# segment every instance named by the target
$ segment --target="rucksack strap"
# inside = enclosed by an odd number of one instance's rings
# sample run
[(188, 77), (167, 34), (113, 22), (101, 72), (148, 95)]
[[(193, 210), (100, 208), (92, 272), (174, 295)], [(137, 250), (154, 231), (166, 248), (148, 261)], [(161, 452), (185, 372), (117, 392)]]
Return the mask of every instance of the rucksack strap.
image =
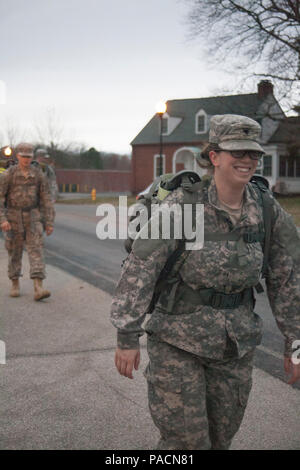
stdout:
[[(167, 260), (165, 265), (160, 274), (155, 286), (154, 292), (150, 304), (148, 308), (147, 313), (152, 313), (159, 298), (166, 285), (166, 283), (173, 284), (173, 290), (172, 297), (175, 296), (177, 288), (176, 283), (177, 278), (176, 276), (179, 270), (188, 256), (190, 252), (185, 250), (185, 240), (180, 240), (176, 249), (170, 256)], [(177, 262), (183, 254), (181, 262), (178, 265), (176, 271), (173, 272), (172, 280), (167, 280), (174, 267)]]
[(272, 227), (274, 223), (272, 215), (273, 215), (273, 201), (268, 189), (260, 179), (252, 181), (252, 186), (255, 190), (259, 198), (259, 202), (262, 208), (263, 214), (264, 229), (263, 252), (263, 262), (262, 271), (261, 275), (263, 279), (266, 278), (270, 248)]
[(194, 290), (180, 279), (176, 289), (176, 293), (172, 295), (173, 286), (168, 294), (161, 299), (160, 312), (172, 315), (173, 307), (180, 301), (196, 307), (200, 305), (209, 306), (216, 309), (233, 309), (237, 308), (241, 305), (246, 305), (250, 303), (254, 304), (255, 301), (253, 292), (253, 288), (247, 288), (240, 292), (234, 293), (227, 293), (219, 292), (213, 288), (203, 288)]

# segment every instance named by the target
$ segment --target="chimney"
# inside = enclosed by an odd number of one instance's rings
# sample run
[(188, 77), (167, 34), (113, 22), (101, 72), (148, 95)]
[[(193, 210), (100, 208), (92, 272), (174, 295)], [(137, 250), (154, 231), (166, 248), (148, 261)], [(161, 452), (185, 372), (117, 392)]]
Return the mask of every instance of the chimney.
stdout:
[(271, 81), (267, 80), (263, 80), (258, 83), (258, 96), (260, 99), (264, 99), (267, 95), (272, 94), (273, 94), (273, 85)]

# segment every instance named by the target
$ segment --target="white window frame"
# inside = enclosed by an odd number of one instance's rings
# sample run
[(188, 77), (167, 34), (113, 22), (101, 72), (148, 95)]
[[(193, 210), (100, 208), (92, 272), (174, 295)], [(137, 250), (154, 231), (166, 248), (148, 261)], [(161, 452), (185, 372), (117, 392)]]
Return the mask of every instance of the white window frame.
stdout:
[[(159, 164), (160, 154), (155, 154), (154, 157), (154, 178), (152, 179), (156, 179), (158, 175), (157, 174), (157, 169), (159, 166)], [(165, 156), (165, 154), (162, 154), (163, 162), (163, 175), (166, 171)]]
[[(262, 172), (262, 176), (272, 178), (273, 176), (273, 155), (270, 153), (265, 153), (267, 154), (263, 155), (262, 159), (258, 160), (262, 162), (262, 166), (261, 168)], [(264, 175), (265, 165), (265, 156), (270, 157), (271, 161), (271, 167), (270, 165), (271, 171), (271, 175)]]
[[(206, 112), (202, 109), (198, 111), (195, 116), (195, 133), (198, 134), (206, 134), (208, 129), (208, 121)], [(204, 129), (203, 131), (199, 131), (198, 128), (198, 117), (200, 116), (204, 116)]]

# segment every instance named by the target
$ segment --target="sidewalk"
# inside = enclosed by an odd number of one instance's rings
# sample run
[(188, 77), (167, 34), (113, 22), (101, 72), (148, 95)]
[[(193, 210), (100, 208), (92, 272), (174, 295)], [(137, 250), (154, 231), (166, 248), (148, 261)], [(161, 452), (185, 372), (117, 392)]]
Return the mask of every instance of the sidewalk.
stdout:
[[(147, 363), (144, 337), (142, 344), (142, 364), (133, 381), (118, 375), (114, 365), (115, 331), (109, 321), (111, 297), (104, 292), (52, 266), (47, 267), (48, 277), (44, 285), (52, 291), (52, 297), (42, 302), (34, 302), (32, 284), (28, 274), (27, 254), (25, 254), (21, 298), (9, 298), (9, 284), (6, 274), (6, 252), (0, 239), (0, 326), (0, 339), (6, 343), (7, 353), (7, 364), (0, 366), (1, 387), (0, 404), (0, 449), (111, 449), (115, 450), (154, 449), (159, 435), (149, 415), (146, 394), (146, 384), (142, 373)], [(254, 383), (244, 421), (233, 442), (232, 449), (300, 449), (300, 395), (298, 391), (259, 369), (254, 369)]]

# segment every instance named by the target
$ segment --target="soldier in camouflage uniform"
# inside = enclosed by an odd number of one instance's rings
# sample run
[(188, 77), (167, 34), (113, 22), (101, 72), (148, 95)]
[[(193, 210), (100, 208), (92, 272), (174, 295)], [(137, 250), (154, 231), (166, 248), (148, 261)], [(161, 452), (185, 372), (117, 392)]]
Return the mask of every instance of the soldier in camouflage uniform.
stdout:
[(45, 149), (41, 148), (37, 148), (34, 153), (34, 159), (31, 165), (35, 165), (41, 169), (46, 177), (49, 185), (51, 197), (52, 202), (55, 203), (57, 199), (57, 193), (58, 191), (55, 171), (50, 164), (50, 159), (49, 155)]
[(0, 158), (0, 175), (5, 172), (6, 168), (6, 162), (4, 161), (5, 160)]
[[(132, 379), (133, 368), (138, 369), (140, 359), (139, 337), (147, 331), (149, 362), (145, 372), (148, 384), (149, 407), (154, 422), (162, 434), (157, 449), (228, 449), (241, 424), (251, 387), (254, 349), (262, 339), (262, 320), (254, 311), (253, 287), (258, 284), (263, 262), (262, 246), (258, 240), (251, 243), (246, 242), (243, 233), (258, 233), (258, 228), (263, 226), (263, 214), (257, 193), (249, 182), (256, 169), (258, 160), (264, 154), (259, 142), (260, 125), (245, 116), (223, 115), (212, 117), (210, 125), (209, 146), (205, 155), (207, 165), (214, 168), (213, 176), (205, 179), (201, 190), (196, 193), (197, 202), (204, 205), (204, 234), (218, 233), (225, 234), (222, 241), (205, 240), (203, 248), (189, 252), (179, 270), (179, 280), (175, 294), (172, 290), (174, 283), (161, 294), (153, 313), (143, 329), (142, 325), (159, 275), (167, 260), (176, 248), (177, 240), (144, 240), (139, 237), (134, 240), (132, 252), (125, 261), (112, 305), (111, 321), (118, 330), (115, 363), (120, 374)], [(291, 218), (274, 199), (271, 206), (273, 223), (266, 281), (268, 298), (278, 326), (285, 338), (285, 371), (291, 375), (288, 383), (293, 383), (300, 378), (300, 366), (292, 363), (292, 342), (300, 338), (300, 238)], [(162, 207), (184, 202), (183, 188), (177, 188), (165, 199)], [(235, 240), (226, 239), (228, 232), (239, 231), (242, 236)], [(173, 298), (170, 308), (171, 290)]]
[(48, 236), (53, 232), (54, 210), (50, 195), (48, 184), (41, 170), (30, 165), (33, 157), (33, 145), (25, 143), (16, 146), (16, 156), (19, 164), (9, 168), (0, 178), (0, 224), (5, 236), (5, 245), (8, 252), (8, 276), (12, 281), (11, 296), (16, 297), (20, 296), (19, 278), (21, 274), (21, 268), (23, 249), (26, 244), (30, 265), (30, 276), (34, 281), (34, 300), (40, 300), (50, 296), (50, 292), (43, 289), (42, 281), (45, 277), (45, 266), (43, 256), (43, 229), (40, 219), (40, 208), (44, 211), (46, 220), (45, 232)]
[(0, 175), (6, 171), (6, 170), (10, 165), (14, 163), (12, 153), (12, 149), (8, 146), (3, 148), (2, 147), (0, 154)]

